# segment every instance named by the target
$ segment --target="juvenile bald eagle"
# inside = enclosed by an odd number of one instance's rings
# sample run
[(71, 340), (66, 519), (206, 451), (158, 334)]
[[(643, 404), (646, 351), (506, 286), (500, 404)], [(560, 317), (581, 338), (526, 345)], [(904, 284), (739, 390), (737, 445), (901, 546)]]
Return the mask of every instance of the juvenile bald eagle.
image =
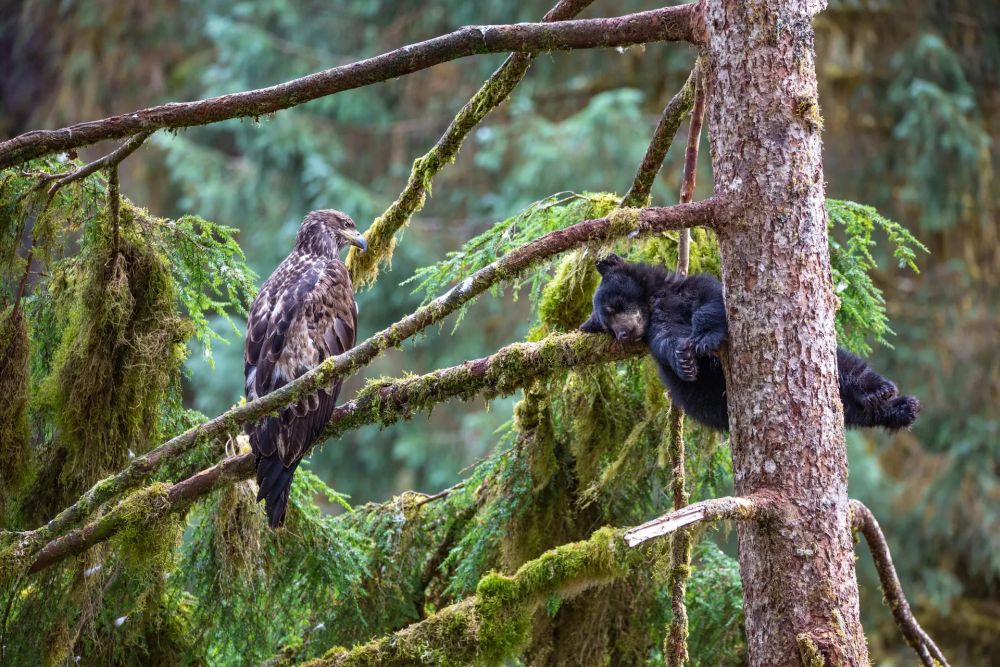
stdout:
[[(311, 211), (303, 220), (291, 253), (264, 283), (252, 306), (248, 320), (245, 353), (245, 388), (248, 401), (268, 394), (307, 372), (328, 357), (343, 353), (355, 345), (358, 311), (348, 270), (338, 254), (350, 244), (364, 251), (368, 246), (350, 217), (334, 209)], [(332, 417), (340, 387), (339, 382), (306, 397), (278, 413), (246, 426), (255, 458), (258, 500), (264, 499), (270, 527), (275, 528), (283, 524), (293, 474), (300, 461)]]

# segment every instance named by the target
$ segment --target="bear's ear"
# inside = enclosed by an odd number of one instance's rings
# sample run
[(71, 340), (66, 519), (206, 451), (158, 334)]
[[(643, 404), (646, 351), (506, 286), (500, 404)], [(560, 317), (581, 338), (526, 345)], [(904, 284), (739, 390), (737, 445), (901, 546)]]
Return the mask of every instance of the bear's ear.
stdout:
[(604, 332), (604, 329), (596, 317), (596, 313), (592, 313), (588, 319), (579, 327), (579, 331), (590, 333), (600, 333)]
[(625, 261), (619, 256), (612, 253), (601, 259), (596, 262), (595, 266), (598, 272), (603, 276), (609, 271), (619, 268), (625, 265)]

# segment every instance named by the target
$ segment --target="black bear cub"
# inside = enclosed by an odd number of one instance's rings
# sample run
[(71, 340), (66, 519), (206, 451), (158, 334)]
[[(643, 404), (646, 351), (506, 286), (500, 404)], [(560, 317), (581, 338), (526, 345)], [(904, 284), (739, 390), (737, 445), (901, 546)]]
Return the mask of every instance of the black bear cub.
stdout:
[[(729, 339), (721, 281), (708, 274), (697, 274), (686, 277), (657, 266), (627, 262), (614, 254), (596, 263), (602, 280), (593, 298), (593, 312), (579, 329), (593, 333), (610, 333), (623, 342), (645, 341), (659, 366), (661, 377), (672, 398), (691, 418), (714, 429), (729, 430), (724, 374), (717, 352)], [(920, 409), (919, 401), (911, 396), (898, 396), (896, 385), (868, 367), (866, 361), (838, 347), (839, 387), (846, 425), (850, 427), (882, 427), (891, 430), (911, 427)]]

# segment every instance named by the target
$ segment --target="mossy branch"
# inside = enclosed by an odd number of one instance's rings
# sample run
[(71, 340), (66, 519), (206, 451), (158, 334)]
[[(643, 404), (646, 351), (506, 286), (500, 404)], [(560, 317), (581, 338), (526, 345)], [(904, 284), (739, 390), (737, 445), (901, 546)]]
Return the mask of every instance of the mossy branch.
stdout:
[(765, 521), (771, 519), (780, 511), (776, 495), (760, 492), (746, 497), (725, 497), (701, 501), (669, 513), (626, 531), (623, 538), (630, 546), (635, 547), (651, 539), (673, 533), (683, 527), (701, 522), (710, 522), (726, 520), (740, 520)]
[(683, 119), (690, 113), (694, 100), (694, 81), (695, 71), (692, 71), (682, 87), (671, 99), (665, 107), (629, 190), (623, 198), (621, 204), (624, 208), (648, 205), (653, 184)]
[(584, 541), (559, 546), (524, 564), (511, 577), (492, 572), (480, 580), (474, 596), (443, 609), (424, 620), (397, 632), (351, 649), (334, 648), (321, 658), (303, 664), (308, 667), (342, 667), (368, 665), (396, 665), (433, 664), (439, 665), (500, 664), (506, 658), (517, 655), (529, 643), (534, 613), (543, 603), (553, 597), (567, 598), (598, 585), (610, 582), (626, 575), (641, 559), (641, 553), (625, 548), (620, 530), (602, 528)]
[(869, 508), (859, 501), (851, 499), (850, 504), (853, 530), (863, 534), (871, 552), (882, 587), (885, 598), (895, 622), (906, 641), (917, 654), (925, 667), (949, 667), (949, 664), (935, 643), (916, 621), (902, 588), (892, 560), (891, 554), (885, 537), (877, 521)]
[(392, 79), (456, 59), (478, 54), (513, 52), (543, 52), (604, 47), (628, 46), (656, 41), (695, 41), (693, 20), (696, 4), (689, 4), (616, 17), (548, 23), (470, 26), (416, 44), (408, 45), (374, 57), (322, 71), (266, 88), (230, 94), (198, 101), (167, 104), (54, 130), (32, 131), (0, 143), (0, 169), (51, 153), (77, 148), (105, 140), (127, 137), (163, 128), (180, 128), (214, 123), (234, 118), (255, 117), (285, 109), (322, 97)]
[(600, 244), (632, 233), (645, 234), (696, 225), (713, 226), (720, 224), (729, 216), (727, 201), (716, 196), (700, 202), (684, 205), (621, 210), (605, 218), (589, 220), (555, 231), (522, 246), (471, 275), (459, 285), (343, 354), (330, 358), (301, 377), (264, 397), (236, 407), (173, 438), (156, 449), (134, 459), (120, 472), (95, 484), (75, 503), (61, 512), (45, 526), (21, 534), (19, 548), (32, 555), (45, 544), (83, 520), (104, 503), (141, 484), (160, 468), (163, 462), (181, 456), (190, 451), (200, 442), (238, 432), (243, 425), (288, 406), (306, 395), (335, 382), (369, 363), (387, 349), (396, 346), (425, 328), (440, 321), (498, 283), (513, 278), (540, 263), (567, 250), (591, 244)]
[[(338, 407), (321, 439), (337, 436), (366, 424), (386, 425), (409, 418), (418, 411), (431, 409), (435, 404), (457, 397), (466, 400), (479, 396), (494, 397), (510, 394), (538, 378), (570, 368), (635, 357), (646, 352), (642, 344), (620, 345), (606, 336), (571, 333), (551, 336), (537, 343), (516, 343), (503, 348), (493, 355), (420, 376), (371, 383), (352, 400)], [(32, 562), (28, 572), (37, 572), (67, 557), (84, 551), (136, 523), (148, 525), (167, 514), (185, 511), (194, 501), (220, 487), (252, 476), (254, 471), (252, 453), (228, 458), (216, 465), (173, 485), (155, 484), (127, 496), (100, 518), (51, 541), (35, 552), (29, 551), (35, 543), (23, 541), (0, 554), (0, 580), (17, 572), (16, 563)]]
[[(442, 136), (426, 154), (414, 161), (406, 186), (391, 206), (377, 218), (365, 233), (368, 249), (362, 253), (352, 248), (346, 261), (355, 287), (375, 283), (380, 267), (390, 264), (396, 241), (396, 233), (409, 223), (411, 216), (423, 208), (426, 196), (431, 192), (431, 179), (447, 165), (454, 161), (467, 135), (491, 111), (505, 101), (527, 72), (536, 53), (512, 53), (455, 116)], [(570, 19), (591, 4), (592, 0), (561, 0), (542, 18), (543, 23)]]

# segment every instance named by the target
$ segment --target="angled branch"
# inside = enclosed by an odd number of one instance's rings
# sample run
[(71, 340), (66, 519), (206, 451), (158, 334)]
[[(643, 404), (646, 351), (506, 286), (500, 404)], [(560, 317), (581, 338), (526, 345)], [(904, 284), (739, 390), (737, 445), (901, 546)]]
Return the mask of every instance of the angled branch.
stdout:
[(544, 261), (567, 250), (590, 244), (601, 244), (632, 233), (644, 234), (696, 225), (712, 226), (724, 222), (730, 214), (727, 200), (714, 197), (701, 202), (670, 207), (622, 210), (606, 218), (585, 221), (550, 233), (518, 248), (468, 277), (463, 283), (343, 354), (328, 359), (314, 369), (274, 392), (228, 411), (173, 438), (159, 447), (134, 459), (120, 472), (97, 483), (46, 525), (20, 535), (20, 548), (30, 554), (36, 553), (41, 546), (80, 522), (105, 502), (143, 483), (159, 468), (163, 461), (178, 457), (193, 449), (199, 442), (239, 431), (243, 425), (290, 405), (304, 396), (332, 383), (366, 365), (388, 348), (396, 346), (428, 326), (440, 321), (497, 283), (513, 278)]
[(105, 167), (114, 168), (141, 146), (153, 131), (143, 131), (130, 138), (110, 153), (67, 174), (56, 174), (48, 175), (43, 180), (43, 185), (49, 181), (55, 179), (49, 188), (47, 194), (49, 201), (60, 188), (70, 183), (87, 177)]
[(215, 97), (199, 101), (168, 104), (59, 129), (29, 132), (0, 143), (0, 168), (5, 168), (47, 154), (163, 128), (178, 128), (209, 124), (233, 118), (259, 116), (295, 106), (322, 97), (402, 76), (452, 60), (477, 54), (512, 52), (543, 52), (603, 47), (627, 46), (655, 41), (695, 41), (692, 17), (696, 5), (682, 5), (611, 18), (580, 20), (553, 23), (529, 23), (506, 25), (468, 26), (442, 36), (399, 48), (384, 54), (265, 88)]
[(694, 99), (694, 83), (695, 71), (692, 71), (682, 87), (671, 99), (665, 107), (629, 190), (623, 198), (621, 206), (643, 206), (649, 203), (650, 192), (668, 151), (685, 116), (690, 113)]
[[(551, 336), (537, 343), (516, 343), (503, 348), (493, 355), (420, 376), (371, 384), (354, 399), (338, 407), (320, 441), (371, 423), (386, 425), (409, 418), (418, 411), (430, 409), (436, 404), (456, 397), (467, 400), (477, 396), (497, 397), (511, 394), (536, 379), (569, 368), (625, 359), (643, 354), (646, 350), (642, 344), (621, 345), (605, 336), (576, 333)], [(154, 484), (127, 497), (95, 521), (50, 541), (37, 551), (28, 572), (36, 572), (108, 539), (130, 524), (150, 525), (166, 515), (185, 511), (194, 501), (223, 486), (252, 476), (254, 472), (253, 453), (229, 458), (174, 485)], [(16, 557), (27, 563), (31, 556), (23, 542)]]
[[(523, 78), (537, 53), (512, 53), (455, 116), (442, 136), (426, 154), (414, 161), (406, 186), (390, 207), (364, 232), (368, 247), (364, 254), (352, 249), (346, 261), (355, 287), (374, 283), (380, 267), (390, 264), (396, 241), (395, 234), (408, 223), (412, 215), (422, 209), (434, 176), (455, 159), (466, 136), (491, 111), (505, 101)], [(560, 0), (543, 18), (543, 23), (570, 19), (591, 4), (592, 0)]]
[(884, 595), (897, 626), (907, 642), (917, 654), (925, 667), (950, 666), (938, 647), (917, 622), (902, 589), (885, 536), (871, 511), (861, 501), (851, 500), (852, 528), (863, 534), (871, 552), (882, 587)]
[(635, 547), (648, 540), (672, 533), (683, 527), (701, 522), (711, 522), (723, 520), (752, 520), (761, 521), (769, 519), (777, 510), (777, 501), (773, 496), (759, 493), (746, 497), (726, 497), (706, 500), (692, 504), (630, 529), (624, 533), (624, 539), (630, 547)]

